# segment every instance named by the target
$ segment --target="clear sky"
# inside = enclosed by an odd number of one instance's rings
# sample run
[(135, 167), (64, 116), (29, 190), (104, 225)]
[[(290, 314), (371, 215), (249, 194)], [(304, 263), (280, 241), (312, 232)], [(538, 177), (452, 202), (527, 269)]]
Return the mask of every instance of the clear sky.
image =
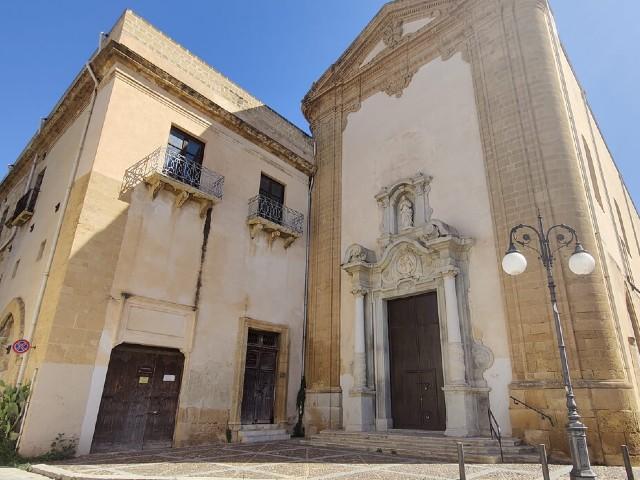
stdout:
[[(312, 83), (344, 50), (378, 10), (385, 0), (185, 0), (176, 3), (163, 0), (110, 0), (106, 1), (76, 0), (24, 0), (3, 2), (0, 35), (0, 145), (0, 176), (4, 176), (7, 165), (13, 162), (36, 130), (41, 117), (46, 116), (96, 47), (99, 31), (108, 31), (125, 8), (131, 8), (244, 88), (305, 130), (307, 125), (300, 111), (300, 101)], [(636, 202), (640, 206), (640, 172), (637, 137), (640, 124), (640, 26), (640, 0), (552, 0), (561, 36), (610, 147)]]

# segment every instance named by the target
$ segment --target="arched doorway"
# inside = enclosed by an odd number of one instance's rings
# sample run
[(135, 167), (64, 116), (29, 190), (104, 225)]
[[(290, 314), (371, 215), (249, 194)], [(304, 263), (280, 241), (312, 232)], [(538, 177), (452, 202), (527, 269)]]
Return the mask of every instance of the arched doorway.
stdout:
[(14, 341), (20, 339), (24, 334), (24, 316), (25, 308), (24, 303), (21, 298), (17, 297), (10, 301), (0, 314), (0, 379), (6, 384), (15, 384), (17, 377), (20, 363), (24, 358), (11, 350), (11, 346)]
[(170, 447), (172, 444), (185, 356), (180, 351), (173, 349), (124, 344), (112, 350), (93, 439), (92, 452), (118, 451)]

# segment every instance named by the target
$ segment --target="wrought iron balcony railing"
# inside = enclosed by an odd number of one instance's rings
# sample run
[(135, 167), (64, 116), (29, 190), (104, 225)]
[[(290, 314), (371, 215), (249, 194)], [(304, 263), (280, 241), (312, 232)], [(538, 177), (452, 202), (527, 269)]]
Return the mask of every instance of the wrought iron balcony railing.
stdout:
[(35, 188), (31, 188), (17, 201), (13, 215), (7, 220), (7, 226), (11, 226), (22, 225), (32, 217), (35, 209), (35, 205), (39, 194), (39, 189)]
[(278, 225), (282, 226), (298, 235), (302, 234), (303, 229), (304, 215), (301, 213), (285, 206), (274, 200), (264, 195), (257, 195), (249, 200), (249, 212), (248, 219), (260, 218), (265, 219)]
[(223, 195), (224, 176), (210, 170), (196, 162), (189, 160), (178, 152), (163, 145), (125, 171), (121, 193), (127, 192), (143, 181), (147, 181), (151, 177), (155, 175), (161, 175), (169, 179), (174, 180), (216, 199), (221, 199)]

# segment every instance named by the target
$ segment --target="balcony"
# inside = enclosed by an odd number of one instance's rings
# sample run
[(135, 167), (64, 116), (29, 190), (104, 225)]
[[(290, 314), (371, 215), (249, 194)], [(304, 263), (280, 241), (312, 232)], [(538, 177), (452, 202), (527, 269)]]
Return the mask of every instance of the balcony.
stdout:
[(121, 198), (125, 198), (134, 187), (143, 182), (147, 185), (153, 199), (161, 189), (172, 190), (176, 195), (175, 204), (179, 209), (187, 200), (191, 199), (201, 204), (201, 216), (203, 216), (208, 208), (222, 199), (223, 193), (224, 177), (195, 162), (189, 160), (179, 153), (164, 146), (159, 148), (126, 170), (121, 189)]
[(31, 188), (17, 201), (13, 215), (7, 219), (6, 225), (7, 227), (20, 226), (27, 222), (33, 215), (39, 192), (39, 189), (35, 188)]
[(258, 232), (263, 231), (269, 235), (269, 245), (271, 246), (274, 240), (279, 237), (285, 239), (284, 247), (287, 248), (298, 238), (302, 235), (304, 218), (303, 214), (287, 207), (276, 201), (264, 195), (257, 195), (249, 200), (249, 212), (247, 220), (247, 224), (250, 226), (251, 238), (255, 238)]

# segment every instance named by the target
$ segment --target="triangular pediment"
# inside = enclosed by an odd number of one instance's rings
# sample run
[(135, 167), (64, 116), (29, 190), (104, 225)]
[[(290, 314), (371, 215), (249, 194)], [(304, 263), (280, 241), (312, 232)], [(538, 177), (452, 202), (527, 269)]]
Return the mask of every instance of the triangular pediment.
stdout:
[(339, 79), (343, 80), (351, 74), (355, 74), (361, 69), (376, 63), (380, 59), (417, 34), (429, 28), (441, 18), (444, 13), (460, 2), (460, 0), (396, 0), (385, 4), (336, 62), (315, 82), (304, 100), (311, 98)]

